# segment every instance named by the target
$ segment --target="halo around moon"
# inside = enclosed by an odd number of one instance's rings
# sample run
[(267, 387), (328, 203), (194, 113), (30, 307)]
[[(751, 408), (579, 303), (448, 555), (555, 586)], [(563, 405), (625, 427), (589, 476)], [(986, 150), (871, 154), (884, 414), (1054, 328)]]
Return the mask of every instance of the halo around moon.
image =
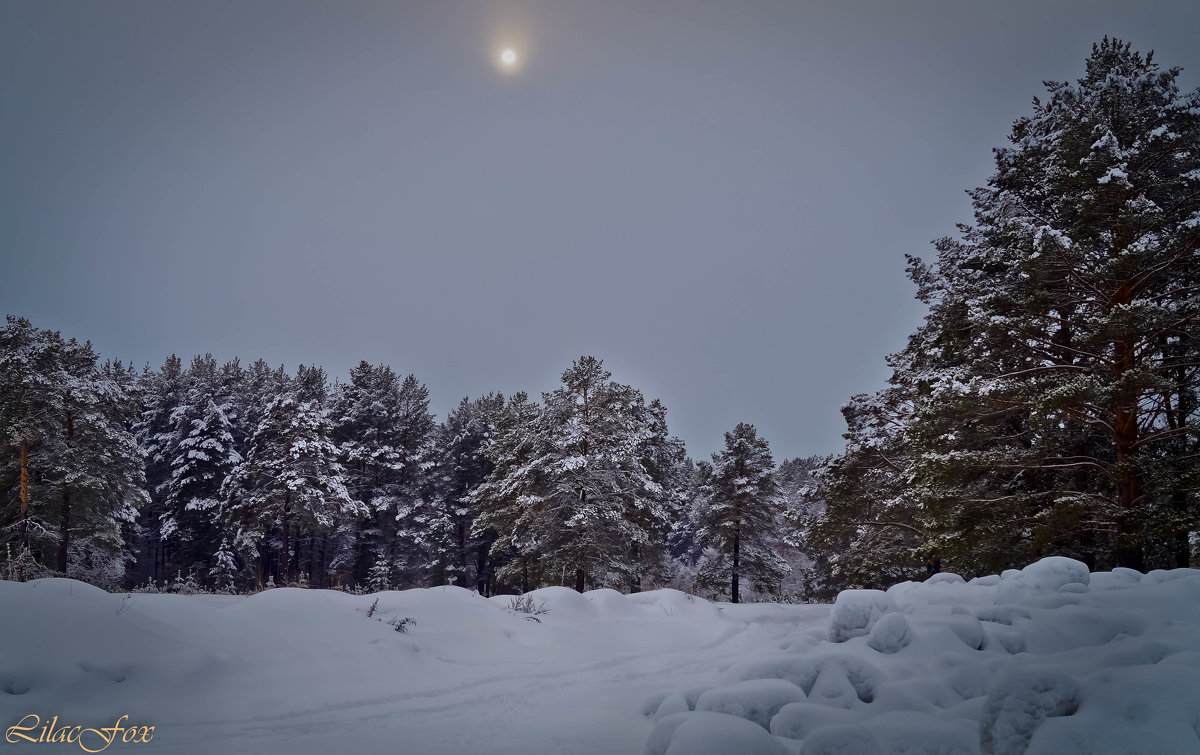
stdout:
[(529, 59), (529, 41), (526, 34), (508, 31), (494, 37), (489, 45), (488, 56), (494, 69), (501, 73), (508, 74), (515, 74), (524, 69)]

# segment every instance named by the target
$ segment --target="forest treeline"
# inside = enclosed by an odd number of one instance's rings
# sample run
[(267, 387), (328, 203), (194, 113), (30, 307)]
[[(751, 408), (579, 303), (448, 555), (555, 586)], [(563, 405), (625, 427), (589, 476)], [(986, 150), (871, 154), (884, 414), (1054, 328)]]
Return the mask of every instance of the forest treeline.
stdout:
[(387, 365), (358, 364), (345, 380), (330, 381), (322, 367), (301, 365), (293, 375), (260, 359), (245, 367), (237, 359), (221, 364), (208, 354), (186, 363), (172, 355), (160, 368), (141, 370), (99, 358), (91, 347), (11, 315), (0, 333), (4, 459), (2, 474), (7, 573), (26, 577), (57, 573), (111, 588), (203, 589), (241, 592), (278, 584), (369, 589), (455, 584), (490, 594), (551, 584), (631, 590), (669, 584), (736, 597), (741, 584), (775, 597), (788, 590), (782, 487), (794, 462), (777, 471), (767, 444), (750, 424), (740, 424), (726, 436), (726, 447), (709, 460), (693, 464), (680, 440), (669, 434), (662, 404), (614, 380), (598, 358), (582, 356), (563, 373), (561, 386), (533, 401), (524, 393), (465, 398), (439, 423), (430, 411), (428, 388), (411, 374), (403, 377)]
[(320, 367), (279, 368), (200, 356), (139, 370), (97, 356), (90, 347), (11, 315), (0, 334), (0, 534), (5, 544), (5, 576), (60, 573), (112, 588), (177, 581), (207, 589), (250, 590), (272, 583), (371, 589), (456, 583), (488, 594), (553, 584), (633, 590), (670, 585), (714, 596), (820, 599), (848, 586), (882, 587), (938, 571), (987, 574), (1054, 554), (1077, 557), (1095, 568), (1185, 566), (1196, 559), (1200, 518), (1200, 91), (1180, 92), (1177, 69), (1164, 69), (1120, 40), (1096, 44), (1077, 83), (1047, 83), (1048, 95), (1016, 122), (987, 185), (971, 192), (976, 217), (957, 238), (937, 240), (932, 262), (909, 257), (907, 272), (929, 312), (903, 350), (887, 357), (893, 373), (881, 391), (854, 396), (844, 408), (847, 446), (835, 456), (774, 462), (767, 443), (750, 424), (738, 424), (711, 458), (695, 462), (667, 427), (666, 408), (612, 377), (594, 356), (577, 359), (550, 392), (465, 399), (440, 422), (429, 411), (429, 390), (415, 377), (365, 362), (333, 382)]

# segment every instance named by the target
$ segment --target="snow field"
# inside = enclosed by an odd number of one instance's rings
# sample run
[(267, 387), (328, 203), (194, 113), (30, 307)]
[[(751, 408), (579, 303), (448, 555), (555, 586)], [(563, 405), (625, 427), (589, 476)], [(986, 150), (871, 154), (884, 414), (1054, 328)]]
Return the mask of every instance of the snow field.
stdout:
[[(1021, 569), (967, 581), (954, 574), (940, 574), (922, 583), (902, 583), (886, 591), (862, 590), (841, 592), (833, 606), (823, 638), (795, 643), (781, 652), (758, 654), (726, 669), (719, 684), (692, 702), (679, 693), (661, 693), (647, 700), (648, 715), (657, 722), (644, 750), (649, 755), (688, 753), (797, 753), (804, 755), (1097, 755), (1105, 753), (1200, 753), (1200, 571), (1183, 569), (1142, 574), (1124, 569), (1091, 575), (1081, 562), (1053, 556)], [(754, 731), (742, 724), (722, 729), (718, 715), (756, 725)]]
[[(51, 579), (22, 584), (0, 581), (0, 722), (10, 726), (29, 713), (92, 726), (110, 726), (119, 715), (156, 727), (155, 741), (140, 751), (183, 753), (326, 753), (330, 752), (497, 753), (639, 753), (654, 725), (640, 712), (643, 699), (663, 683), (707, 688), (719, 680), (719, 669), (761, 646), (784, 643), (800, 627), (817, 626), (829, 610), (822, 606), (757, 606), (748, 619), (732, 618), (708, 601), (668, 589), (626, 596), (608, 589), (581, 594), (563, 587), (544, 588), (529, 594), (536, 616), (512, 610), (513, 596), (486, 599), (464, 588), (440, 587), (355, 596), (332, 591), (279, 588), (248, 597), (155, 594), (113, 595), (74, 580)], [(79, 752), (75, 746), (38, 744), (39, 752)], [(401, 633), (390, 623), (404, 618), (415, 620)]]
[[(0, 717), (6, 727), (30, 713), (96, 727), (128, 713), (132, 723), (156, 725), (156, 739), (139, 751), (179, 753), (317, 753), (340, 752), (658, 754), (1036, 755), (1200, 752), (1200, 571), (1087, 573), (1077, 561), (1050, 558), (1024, 569), (967, 581), (949, 574), (880, 591), (847, 591), (831, 606), (713, 603), (669, 589), (636, 594), (548, 587), (527, 595), (536, 614), (517, 612), (510, 596), (487, 599), (453, 586), (356, 596), (321, 590), (275, 589), (251, 597), (110, 594), (76, 581), (0, 582)], [(77, 746), (38, 745), (39, 753), (78, 752)], [(393, 626), (404, 617), (415, 620), (401, 633)]]

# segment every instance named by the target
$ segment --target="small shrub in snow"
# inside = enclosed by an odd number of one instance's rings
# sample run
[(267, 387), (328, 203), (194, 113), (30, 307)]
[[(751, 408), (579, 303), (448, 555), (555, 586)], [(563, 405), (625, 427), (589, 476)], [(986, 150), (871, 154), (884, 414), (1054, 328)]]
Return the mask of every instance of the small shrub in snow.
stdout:
[(159, 588), (152, 577), (148, 577), (146, 583), (142, 585), (133, 588), (131, 592), (135, 593), (150, 594), (156, 594), (160, 592)]
[(373, 617), (377, 609), (378, 603), (378, 598), (376, 598), (368, 609), (367, 614), (367, 618)]
[(514, 612), (526, 614), (532, 617), (547, 614), (549, 610), (544, 603), (535, 604), (535, 602), (532, 594), (526, 594), (521, 596), (515, 597), (510, 602), (509, 609)]
[(406, 632), (410, 626), (415, 625), (415, 619), (408, 617), (401, 618), (399, 617), (394, 617), (387, 622), (397, 632)]
[(183, 594), (188, 595), (193, 595), (202, 592), (202, 590), (197, 580), (193, 571), (190, 569), (183, 587)]
[(184, 595), (193, 595), (201, 592), (200, 586), (196, 580), (194, 573), (190, 570), (186, 578), (183, 577), (182, 570), (179, 570), (175, 579), (170, 589), (171, 592)]

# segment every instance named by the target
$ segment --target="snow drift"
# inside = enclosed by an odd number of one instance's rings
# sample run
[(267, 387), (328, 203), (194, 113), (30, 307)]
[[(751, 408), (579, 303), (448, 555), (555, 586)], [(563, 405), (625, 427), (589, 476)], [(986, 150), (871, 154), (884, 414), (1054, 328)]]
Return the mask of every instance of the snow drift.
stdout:
[[(657, 723), (644, 752), (656, 754), (718, 751), (693, 748), (694, 730), (719, 728), (713, 713), (759, 725), (757, 733), (740, 724), (726, 730), (720, 746), (727, 752), (756, 753), (786, 752), (804, 755), (1066, 755), (1200, 752), (1200, 571), (1183, 569), (1142, 574), (1129, 570), (1090, 574), (1081, 562), (1055, 556), (1001, 575), (964, 581), (959, 575), (939, 574), (923, 583), (903, 583), (885, 591), (845, 591), (837, 597), (827, 627), (807, 630), (808, 642), (796, 642), (783, 652), (749, 658), (727, 669), (719, 685), (700, 698), (730, 701), (719, 707), (691, 705), (687, 713), (672, 705), (669, 717), (650, 710)], [(678, 696), (660, 693), (664, 707)], [(703, 715), (692, 728), (688, 717)]]

